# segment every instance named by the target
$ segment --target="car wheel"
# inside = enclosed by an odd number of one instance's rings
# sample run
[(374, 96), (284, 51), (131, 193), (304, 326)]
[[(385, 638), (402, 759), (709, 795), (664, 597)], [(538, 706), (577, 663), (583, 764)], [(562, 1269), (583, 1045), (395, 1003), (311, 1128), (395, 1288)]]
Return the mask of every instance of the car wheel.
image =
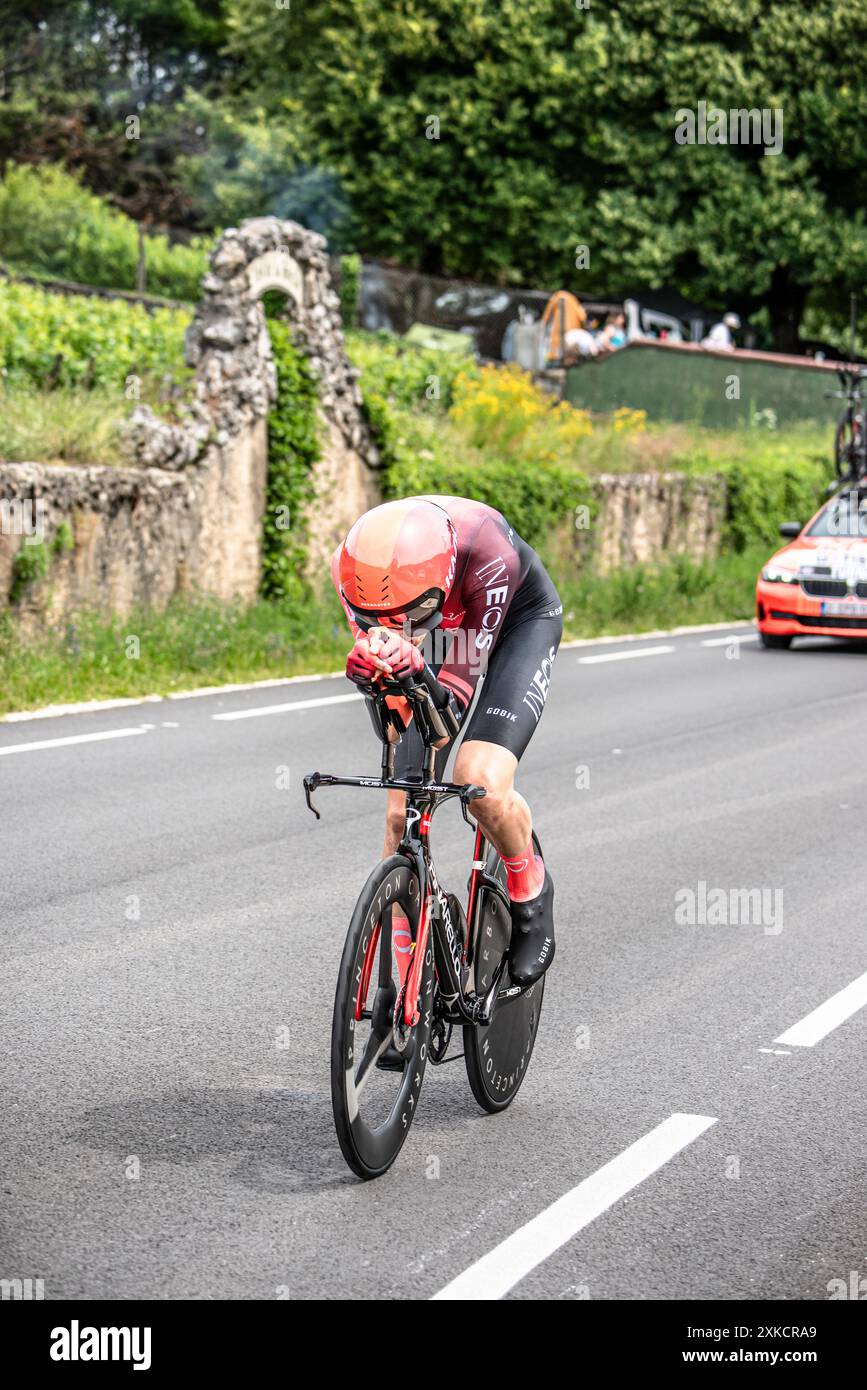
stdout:
[(759, 635), (762, 646), (767, 649), (789, 649), (793, 640), (793, 636), (769, 634), (760, 630)]

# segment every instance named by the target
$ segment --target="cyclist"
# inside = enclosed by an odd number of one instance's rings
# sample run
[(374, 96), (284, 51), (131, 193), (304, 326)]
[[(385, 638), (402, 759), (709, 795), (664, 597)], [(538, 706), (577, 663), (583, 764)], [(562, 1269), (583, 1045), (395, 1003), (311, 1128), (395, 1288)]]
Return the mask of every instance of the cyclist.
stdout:
[[(487, 795), (472, 802), (473, 814), (505, 864), (513, 927), (510, 950), (510, 971), (513, 982), (526, 987), (540, 977), (554, 959), (553, 885), (542, 859), (533, 853), (531, 809), (514, 787), (515, 772), (545, 706), (551, 673), (562, 633), (562, 603), (536, 551), (518, 536), (502, 514), (479, 501), (449, 496), (423, 496), (388, 502), (369, 510), (353, 526), (332, 559), (332, 576), (356, 639), (345, 666), (348, 678), (369, 691), (384, 674), (403, 676), (422, 670), (427, 658), (463, 728), (454, 771), (455, 781), (485, 786)], [(420, 777), (424, 747), (405, 699), (389, 696), (406, 729), (395, 755), (395, 776)], [(405, 820), (405, 793), (389, 791), (384, 854), (393, 854), (400, 840)], [(452, 740), (443, 742), (437, 754), (437, 777), (442, 777)], [(483, 675), (478, 701), (468, 720), (467, 715)]]

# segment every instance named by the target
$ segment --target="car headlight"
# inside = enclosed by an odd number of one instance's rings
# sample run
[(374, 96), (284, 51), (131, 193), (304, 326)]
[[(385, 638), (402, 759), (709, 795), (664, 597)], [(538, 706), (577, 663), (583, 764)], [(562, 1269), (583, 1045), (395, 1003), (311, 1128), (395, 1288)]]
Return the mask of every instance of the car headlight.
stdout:
[(786, 569), (772, 563), (761, 570), (761, 578), (766, 582), (795, 584), (799, 584), (799, 576), (797, 571)]

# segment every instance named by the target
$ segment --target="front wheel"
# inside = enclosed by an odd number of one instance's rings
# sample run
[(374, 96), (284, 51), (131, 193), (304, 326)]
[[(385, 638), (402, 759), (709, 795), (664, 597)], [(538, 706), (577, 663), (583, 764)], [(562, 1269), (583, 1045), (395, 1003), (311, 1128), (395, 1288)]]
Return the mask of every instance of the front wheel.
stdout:
[[(416, 1109), (428, 1056), (434, 987), (433, 948), (429, 935), (420, 979), (419, 1022), (414, 1028), (404, 1029), (398, 1004), (413, 955), (419, 919), (419, 885), (417, 871), (403, 855), (395, 855), (379, 864), (370, 876), (358, 900), (348, 932), (341, 961), (333, 1015), (331, 1059), (332, 1106), (338, 1139), (344, 1156), (351, 1169), (364, 1180), (380, 1176), (391, 1166), (405, 1141)], [(410, 926), (392, 930), (392, 915), (396, 905)]]
[[(539, 1025), (545, 982), (544, 974), (534, 985), (513, 999), (496, 1004), (490, 1025), (464, 1026), (464, 1054), (468, 1078), (474, 1097), (482, 1108), (490, 1113), (500, 1112), (510, 1105), (524, 1080), (533, 1050)], [(511, 936), (511, 918), (508, 909), (498, 893), (482, 887), (479, 896), (476, 931), (474, 935), (475, 991), (483, 996), (490, 987), (497, 967), (508, 950)], [(487, 873), (505, 888), (506, 874), (500, 856), (491, 847), (486, 864)], [(499, 986), (505, 989), (511, 985), (507, 967)], [(533, 841), (535, 852), (541, 856), (541, 848), (534, 832)]]
[(788, 635), (784, 635), (770, 634), (760, 630), (759, 634), (761, 645), (766, 649), (790, 649), (794, 637)]

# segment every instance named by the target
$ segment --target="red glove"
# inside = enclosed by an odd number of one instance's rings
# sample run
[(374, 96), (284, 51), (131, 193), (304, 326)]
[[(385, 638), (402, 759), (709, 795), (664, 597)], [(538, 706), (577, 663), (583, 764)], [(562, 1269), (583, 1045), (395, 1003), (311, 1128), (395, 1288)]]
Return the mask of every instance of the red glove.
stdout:
[(377, 628), (368, 633), (370, 653), (380, 662), (386, 665), (395, 677), (402, 678), (415, 674), (424, 669), (425, 661), (421, 651), (399, 633), (381, 628)]
[(371, 655), (368, 639), (366, 635), (360, 635), (356, 640), (355, 644), (348, 656), (346, 666), (346, 676), (357, 685), (369, 686), (379, 671)]

